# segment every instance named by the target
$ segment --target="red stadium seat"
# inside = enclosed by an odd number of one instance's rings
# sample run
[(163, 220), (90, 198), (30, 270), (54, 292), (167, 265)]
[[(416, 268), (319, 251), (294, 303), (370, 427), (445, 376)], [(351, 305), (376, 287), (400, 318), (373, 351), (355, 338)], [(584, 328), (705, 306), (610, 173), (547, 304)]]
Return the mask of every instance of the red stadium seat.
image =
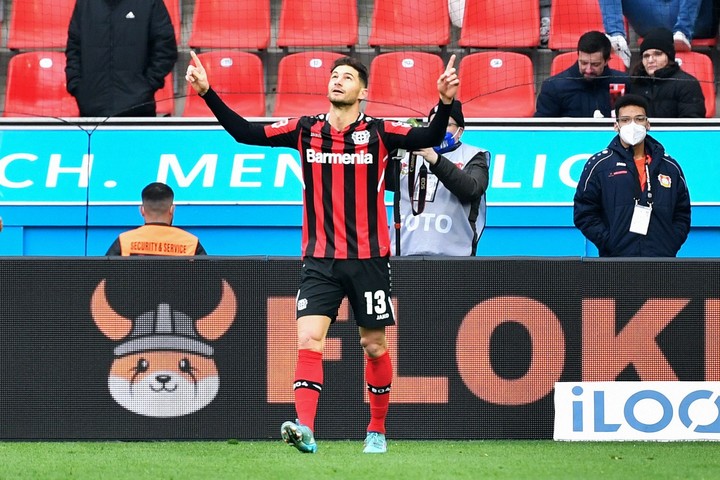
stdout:
[(43, 49), (62, 48), (66, 47), (70, 19), (75, 5), (75, 0), (15, 0), (11, 2), (10, 22), (7, 47), (11, 49)]
[(181, 19), (180, 0), (164, 0), (165, 5), (168, 10), (172, 25), (175, 31), (176, 37), (176, 42), (179, 46), (181, 38)]
[[(578, 57), (577, 51), (573, 51), (571, 52), (566, 52), (556, 55), (553, 59), (551, 65), (550, 75), (555, 75), (563, 71), (568, 68), (573, 64), (577, 63)], [(609, 64), (610, 68), (625, 72), (626, 70), (624, 63), (618, 56), (611, 54)]]
[(386, 53), (375, 56), (371, 63), (369, 77), (369, 93), (365, 113), (377, 117), (424, 117), (439, 100), (437, 89), (436, 80), (445, 67), (441, 58), (437, 55), (427, 52), (407, 51)]
[(284, 56), (279, 62), (278, 69), (277, 91), (273, 116), (280, 117), (294, 117), (303, 115), (327, 112), (329, 108), (327, 97), (328, 85), (331, 67), (335, 59), (342, 57), (339, 53), (316, 51), (309, 51)]
[[(227, 105), (240, 115), (248, 117), (260, 117), (265, 115), (264, 75), (262, 62), (258, 56), (247, 52), (222, 50), (216, 50), (197, 54), (207, 72), (213, 88), (223, 99)], [(186, 100), (183, 117), (204, 117), (213, 116), (211, 111), (188, 83)]]
[(467, 0), (459, 43), (463, 47), (488, 48), (508, 48), (537, 47), (539, 43), (540, 13), (539, 0)]
[(196, 0), (194, 10), (191, 35), (188, 44), (192, 48), (222, 49), (231, 48), (266, 49), (270, 42), (270, 0), (245, 0), (239, 1), (217, 0)]
[(450, 41), (450, 24), (447, 0), (375, 0), (368, 43), (371, 47), (392, 46), (447, 46)]
[(157, 114), (161, 116), (170, 116), (174, 115), (175, 104), (174, 93), (173, 75), (172, 72), (166, 76), (164, 86), (155, 93), (156, 109)]
[(532, 117), (535, 110), (535, 93), (532, 61), (529, 57), (521, 53), (497, 51), (489, 51), (467, 55), (462, 59), (458, 69), (465, 80), (461, 84), (457, 96), (463, 103), (463, 112), (466, 117), (493, 118), (513, 118)]
[(709, 56), (702, 53), (694, 52), (676, 52), (676, 60), (681, 66), (682, 70), (696, 77), (700, 83), (705, 98), (706, 118), (711, 118), (715, 116), (716, 110), (716, 94), (714, 70), (712, 61)]
[(15, 55), (9, 60), (8, 68), (4, 116), (78, 117), (79, 113), (76, 101), (66, 90), (65, 63), (65, 56), (63, 52), (49, 51), (34, 51)]
[(358, 41), (358, 25), (357, 0), (336, 0), (328, 2), (327, 0), (283, 0), (280, 15), (277, 42), (278, 47), (340, 46), (345, 47), (354, 46)]
[(598, 0), (552, 0), (551, 6), (550, 23), (549, 48), (555, 50), (567, 50), (576, 49), (579, 38), (582, 34), (592, 30), (604, 32), (603, 22)]

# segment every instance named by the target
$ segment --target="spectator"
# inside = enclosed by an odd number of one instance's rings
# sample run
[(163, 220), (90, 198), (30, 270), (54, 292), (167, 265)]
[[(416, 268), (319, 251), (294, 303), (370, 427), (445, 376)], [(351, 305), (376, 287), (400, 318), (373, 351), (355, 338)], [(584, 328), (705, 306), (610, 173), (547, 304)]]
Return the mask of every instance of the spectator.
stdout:
[[(465, 125), (461, 102), (455, 100), (452, 106), (445, 139), (439, 147), (421, 149), (413, 153), (430, 164), (430, 170), (427, 174), (424, 210), (417, 215), (413, 215), (413, 202), (417, 203), (417, 198), (411, 202), (409, 194), (407, 159), (403, 160), (398, 187), (401, 193), (400, 206), (401, 223), (400, 234), (400, 255), (428, 255), (471, 256), (475, 255), (478, 242), (484, 228), (486, 207), (485, 194), (488, 184), (488, 168), (490, 160), (490, 153), (482, 149), (460, 142)], [(391, 233), (392, 252), (396, 252), (397, 237)], [(421, 192), (416, 178), (414, 191)], [(428, 116), (431, 122), (435, 114), (434, 108)]]
[(646, 99), (637, 95), (629, 94), (619, 98), (616, 104), (616, 121), (614, 128), (618, 134), (606, 149), (594, 155), (587, 161), (578, 183), (574, 199), (574, 223), (587, 239), (597, 246), (600, 257), (674, 257), (686, 239), (690, 229), (691, 209), (687, 183), (679, 164), (666, 153), (662, 145), (655, 139), (647, 135), (650, 125), (647, 115), (648, 107)]
[(361, 113), (360, 105), (367, 95), (367, 67), (352, 57), (342, 57), (335, 61), (330, 73), (327, 96), (330, 102), (329, 113), (280, 121), (272, 125), (252, 123), (231, 110), (210, 86), (206, 72), (196, 54), (191, 51), (192, 61), (187, 70), (186, 79), (195, 91), (200, 94), (221, 124), (238, 142), (254, 145), (295, 148), (299, 151), (304, 184), (303, 263), (296, 305), (297, 323), (297, 358), (294, 388), (297, 420), (282, 423), (281, 432), (284, 441), (304, 453), (315, 453), (314, 423), (324, 376), (322, 358), (324, 346), (330, 325), (335, 322), (341, 301), (347, 296), (357, 324), (365, 357), (365, 370), (370, 406), (370, 417), (363, 452), (368, 453), (386, 453), (385, 425), (393, 374), (385, 332), (386, 327), (395, 323), (390, 291), (391, 279), (389, 263), (390, 243), (384, 198), (385, 174), (390, 152), (399, 148), (414, 150), (439, 144), (445, 132), (452, 103), (459, 84), (452, 55), (446, 69), (437, 80), (439, 98), (438, 111), (428, 128), (414, 128), (407, 124), (368, 117)]
[(165, 78), (172, 69), (177, 59), (177, 48), (174, 31), (164, 0), (77, 0), (69, 25), (66, 52), (67, 63), (66, 68), (67, 91), (76, 98), (81, 116), (109, 117), (114, 116), (156, 116), (155, 92), (163, 86)]
[(544, 80), (537, 99), (535, 117), (610, 117), (612, 112), (613, 92), (622, 92), (628, 85), (629, 79), (626, 73), (608, 67), (611, 51), (610, 41), (599, 31), (589, 31), (580, 37), (577, 48), (578, 60), (576, 64), (561, 72)]
[(653, 28), (664, 27), (673, 32), (673, 39), (676, 51), (691, 51), (691, 40), (696, 36), (700, 38), (713, 38), (717, 33), (717, 17), (712, 0), (599, 0), (605, 31), (610, 39), (614, 50), (623, 60), (628, 69), (630, 65), (631, 55), (628, 45), (625, 27), (625, 18), (640, 37), (645, 37)]
[(634, 69), (629, 92), (645, 96), (650, 106), (647, 114), (655, 118), (704, 118), (706, 114), (705, 99), (699, 81), (693, 76), (682, 70), (680, 66), (675, 60), (675, 52), (672, 34), (669, 30), (662, 28), (650, 30), (643, 40), (640, 50), (642, 60)]
[(120, 234), (107, 251), (106, 256), (126, 256), (137, 255), (160, 256), (183, 256), (206, 255), (206, 251), (200, 243), (197, 237), (181, 229), (172, 226), (175, 208), (174, 201), (174, 192), (167, 184), (155, 182), (146, 186), (142, 192), (142, 204), (140, 208), (140, 213), (145, 221), (144, 225), (133, 230)]

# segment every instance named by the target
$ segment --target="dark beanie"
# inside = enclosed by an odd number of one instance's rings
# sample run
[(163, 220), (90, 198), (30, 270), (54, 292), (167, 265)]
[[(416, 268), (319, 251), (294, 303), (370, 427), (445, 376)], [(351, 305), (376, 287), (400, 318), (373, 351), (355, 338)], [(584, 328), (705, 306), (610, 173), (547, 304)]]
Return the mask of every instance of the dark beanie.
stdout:
[[(454, 100), (451, 106), (451, 110), (449, 116), (454, 119), (458, 126), (463, 128), (465, 127), (464, 116), (462, 110), (462, 105), (460, 101)], [(437, 104), (430, 112), (427, 117), (434, 115), (437, 111)]]
[(641, 56), (646, 50), (655, 49), (660, 50), (666, 54), (670, 62), (674, 62), (675, 58), (675, 51), (673, 35), (670, 30), (663, 28), (655, 28), (650, 30), (644, 38), (640, 47)]

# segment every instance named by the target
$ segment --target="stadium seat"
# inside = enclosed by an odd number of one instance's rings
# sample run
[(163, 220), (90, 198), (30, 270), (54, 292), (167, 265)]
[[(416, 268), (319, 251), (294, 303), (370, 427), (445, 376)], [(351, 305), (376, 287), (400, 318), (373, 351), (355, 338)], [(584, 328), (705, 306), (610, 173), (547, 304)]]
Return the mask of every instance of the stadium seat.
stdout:
[(68, 28), (73, 9), (75, 4), (75, 0), (13, 0), (11, 4), (10, 21), (8, 36), (7, 48), (13, 50), (42, 49), (65, 48), (67, 42)]
[[(198, 54), (199, 58), (207, 72), (208, 76), (212, 81), (212, 87), (220, 95), (227, 105), (240, 115), (248, 117), (260, 117), (265, 115), (264, 75), (262, 62), (257, 55), (247, 52), (223, 50), (214, 50)], [(213, 116), (211, 111), (188, 83), (186, 100), (183, 117), (204, 117)]]
[(463, 114), (469, 118), (513, 118), (532, 117), (535, 110), (535, 93), (532, 61), (529, 57), (521, 53), (497, 51), (490, 51), (470, 54), (463, 58), (458, 68), (465, 80), (461, 83), (457, 96), (463, 103)]
[(549, 48), (555, 50), (567, 50), (576, 49), (579, 38), (582, 34), (592, 30), (604, 32), (603, 22), (598, 0), (552, 0), (550, 18)]
[(156, 109), (157, 114), (161, 116), (173, 116), (175, 107), (173, 75), (171, 71), (166, 77), (163, 87), (155, 93)]
[(406, 51), (377, 54), (373, 59), (370, 66), (369, 81), (369, 91), (365, 113), (377, 117), (424, 117), (439, 100), (437, 89), (436, 80), (445, 67), (441, 58), (437, 55), (428, 52)]
[(245, 0), (239, 1), (217, 0), (196, 0), (194, 10), (191, 33), (188, 44), (191, 48), (224, 49), (231, 48), (266, 49), (270, 42), (270, 0)]
[(8, 66), (4, 116), (78, 117), (79, 113), (76, 101), (66, 90), (65, 63), (65, 56), (63, 52), (51, 51), (33, 51), (15, 55), (10, 60)]
[(336, 0), (328, 2), (327, 0), (282, 0), (277, 41), (278, 47), (301, 47), (324, 46), (353, 47), (358, 41), (358, 25), (357, 0)]
[(371, 22), (371, 28), (368, 43), (371, 47), (394, 46), (447, 46), (450, 41), (450, 24), (447, 0), (375, 0)]
[(693, 52), (676, 52), (676, 60), (681, 66), (682, 70), (696, 77), (700, 83), (705, 98), (706, 118), (711, 118), (715, 116), (716, 110), (716, 94), (715, 79), (713, 65), (711, 58), (703, 53)]
[[(551, 65), (550, 75), (555, 75), (570, 67), (572, 64), (577, 63), (578, 55), (576, 50), (571, 52), (566, 52), (556, 55), (553, 59)], [(609, 64), (610, 68), (625, 72), (626, 70), (625, 66), (621, 58), (611, 53)]]
[(277, 86), (273, 116), (278, 117), (294, 117), (303, 115), (327, 112), (329, 108), (327, 97), (328, 85), (331, 67), (335, 59), (340, 58), (341, 54), (331, 52), (315, 51), (308, 51), (284, 56), (279, 62)]
[(180, 45), (181, 37), (181, 19), (180, 0), (164, 0), (165, 5), (168, 10), (172, 25), (175, 31), (177, 44)]
[(460, 47), (491, 48), (519, 48), (528, 47), (533, 48), (539, 46), (540, 11), (539, 0), (467, 0), (459, 42)]

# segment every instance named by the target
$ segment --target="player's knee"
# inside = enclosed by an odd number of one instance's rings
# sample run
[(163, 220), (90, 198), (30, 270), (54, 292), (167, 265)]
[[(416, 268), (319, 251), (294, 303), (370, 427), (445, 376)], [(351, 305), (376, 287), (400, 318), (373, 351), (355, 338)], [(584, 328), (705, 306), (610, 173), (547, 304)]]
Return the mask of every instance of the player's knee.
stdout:
[(375, 340), (371, 339), (362, 338), (360, 343), (366, 354), (368, 356), (371, 358), (376, 358), (382, 356), (387, 350), (387, 345), (383, 338), (382, 340), (379, 339)]

